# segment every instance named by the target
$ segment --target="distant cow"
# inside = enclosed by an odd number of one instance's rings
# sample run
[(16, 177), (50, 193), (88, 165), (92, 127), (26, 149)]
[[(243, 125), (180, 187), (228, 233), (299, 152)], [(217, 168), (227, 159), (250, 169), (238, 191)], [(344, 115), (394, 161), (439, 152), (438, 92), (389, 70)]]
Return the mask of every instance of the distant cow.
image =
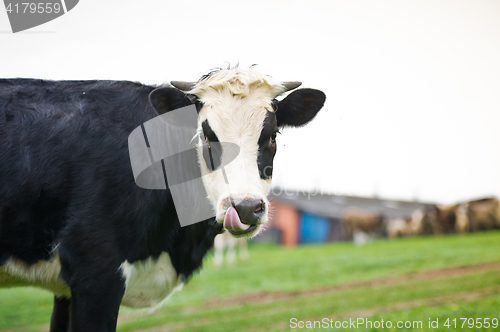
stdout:
[(496, 229), (500, 229), (500, 202), (495, 198), (486, 198), (472, 201), (462, 204), (459, 208), (457, 217), (457, 231), (462, 232), (472, 232)]
[(404, 237), (414, 235), (414, 233), (410, 226), (410, 222), (409, 224), (410, 219), (408, 218), (398, 218), (396, 219), (392, 219), (388, 221), (387, 226), (387, 233), (388, 237), (393, 238)]
[[(310, 89), (297, 89), (280, 101), (274, 97), (299, 87), (299, 82), (280, 82), (253, 70), (224, 69), (211, 72), (195, 83), (175, 82), (168, 86), (158, 87), (123, 81), (51, 81), (28, 79), (0, 79), (0, 284), (4, 286), (31, 285), (42, 287), (56, 293), (50, 331), (94, 332), (115, 330), (120, 303), (137, 307), (157, 305), (191, 276), (201, 265), (204, 256), (213, 245), (214, 237), (226, 229), (235, 237), (257, 235), (268, 218), (269, 203), (266, 197), (270, 187), (278, 128), (301, 126), (312, 120), (324, 104), (325, 96), (321, 91)], [(140, 188), (135, 184), (128, 151), (127, 140), (130, 133), (145, 122), (162, 114), (194, 103), (198, 110), (198, 156), (197, 162), (203, 175), (203, 182), (217, 217), (185, 227), (180, 226), (170, 190), (148, 190)], [(215, 164), (211, 169), (203, 153), (212, 142), (229, 142), (240, 146), (240, 153), (225, 169), (230, 188)]]
[(381, 214), (354, 208), (349, 208), (344, 214), (342, 219), (344, 224), (345, 232), (346, 239), (352, 239), (355, 234), (359, 232), (362, 232), (370, 236), (379, 236), (383, 235), (385, 231), (384, 226), (384, 218)]
[[(247, 261), (249, 258), (248, 247), (246, 238), (236, 238), (231, 236), (226, 233), (216, 236), (214, 243), (214, 265), (218, 267), (222, 266), (224, 262), (224, 258), (225, 256), (226, 263), (230, 266), (234, 265), (238, 253), (240, 261)], [(224, 252), (226, 253), (224, 257)]]
[(436, 206), (430, 205), (418, 209), (412, 212), (411, 215), (405, 218), (390, 220), (387, 226), (387, 232), (389, 237), (398, 237), (422, 235), (442, 234), (442, 230), (439, 218), (439, 208)]
[(438, 214), (440, 226), (442, 233), (446, 234), (455, 233), (457, 226), (456, 227), (457, 221), (457, 209), (459, 208), (459, 204), (454, 204), (450, 205), (438, 205)]
[(439, 218), (439, 211), (438, 207), (434, 206), (429, 206), (418, 209), (411, 214), (410, 221), (410, 226), (412, 234), (417, 235), (427, 235), (440, 234), (443, 232)]
[(487, 230), (500, 229), (500, 203), (498, 199), (494, 198), (486, 198), (463, 203), (459, 203), (451, 205), (428, 206), (428, 207), (415, 210), (409, 218), (392, 220), (388, 222), (387, 230), (390, 237), (397, 237), (415, 235), (424, 235), (473, 232)]

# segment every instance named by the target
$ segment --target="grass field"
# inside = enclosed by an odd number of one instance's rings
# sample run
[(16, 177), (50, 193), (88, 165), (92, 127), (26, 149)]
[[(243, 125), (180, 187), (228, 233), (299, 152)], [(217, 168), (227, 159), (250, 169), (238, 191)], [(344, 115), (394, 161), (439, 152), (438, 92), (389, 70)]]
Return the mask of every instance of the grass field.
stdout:
[[(205, 262), (205, 268), (188, 283), (181, 292), (175, 293), (169, 301), (156, 311), (121, 308), (118, 331), (239, 331), (328, 330), (324, 328), (309, 329), (291, 328), (290, 319), (295, 317), (299, 321), (319, 321), (325, 318), (340, 322), (363, 318), (372, 322), (391, 321), (393, 328), (377, 328), (364, 325), (357, 328), (344, 328), (340, 330), (421, 331), (468, 331), (485, 330), (500, 331), (500, 326), (496, 328), (471, 328), (459, 318), (500, 318), (500, 232), (390, 240), (380, 240), (364, 246), (342, 243), (301, 246), (291, 249), (268, 244), (255, 244), (250, 246), (250, 261), (231, 268), (214, 269), (210, 256)], [(0, 289), (0, 331), (47, 331), (51, 312), (52, 294), (32, 288)], [(395, 329), (397, 321), (422, 321), (422, 327)], [(438, 329), (428, 329), (429, 320), (438, 322)], [(450, 317), (450, 327), (443, 326)], [(457, 319), (457, 329), (453, 325), (453, 318)]]

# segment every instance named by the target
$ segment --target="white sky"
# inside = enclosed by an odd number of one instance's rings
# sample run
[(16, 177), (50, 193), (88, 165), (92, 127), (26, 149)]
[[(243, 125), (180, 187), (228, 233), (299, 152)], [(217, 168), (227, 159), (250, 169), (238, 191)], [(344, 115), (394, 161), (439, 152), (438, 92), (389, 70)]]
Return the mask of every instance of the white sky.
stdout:
[(156, 84), (172, 80), (195, 80), (211, 68), (238, 61), (244, 67), (257, 63), (262, 71), (278, 79), (303, 81), (303, 86), (322, 89), (327, 94), (327, 103), (316, 119), (306, 128), (285, 130), (278, 140), (274, 183), (288, 188), (317, 189), (332, 193), (407, 199), (419, 198), (426, 201), (451, 202), (489, 195), (500, 195), (500, 21), (500, 1), (462, 0), (303, 1), (275, 0), (244, 2), (224, 1), (200, 1), (178, 2), (160, 0), (140, 1), (82, 0), (72, 11), (58, 19), (22, 33), (11, 34), (6, 12), (0, 9), (0, 76), (57, 79), (124, 79)]

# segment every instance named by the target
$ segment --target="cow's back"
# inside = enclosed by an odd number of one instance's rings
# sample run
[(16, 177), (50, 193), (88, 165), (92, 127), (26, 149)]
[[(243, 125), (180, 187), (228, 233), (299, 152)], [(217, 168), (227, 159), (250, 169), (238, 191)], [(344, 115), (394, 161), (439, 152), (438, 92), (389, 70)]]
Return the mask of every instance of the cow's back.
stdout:
[[(127, 147), (128, 134), (136, 127), (155, 116), (155, 112), (148, 104), (148, 94), (154, 88), (135, 83), (119, 81), (49, 81), (25, 79), (0, 80), (0, 265), (12, 256), (29, 264), (50, 258), (55, 241), (65, 223), (75, 217), (72, 213), (76, 211), (87, 211), (94, 209), (102, 214), (106, 201), (101, 208), (97, 199), (99, 193), (102, 201), (105, 191), (135, 190)], [(80, 206), (85, 204), (94, 205), (87, 208)]]

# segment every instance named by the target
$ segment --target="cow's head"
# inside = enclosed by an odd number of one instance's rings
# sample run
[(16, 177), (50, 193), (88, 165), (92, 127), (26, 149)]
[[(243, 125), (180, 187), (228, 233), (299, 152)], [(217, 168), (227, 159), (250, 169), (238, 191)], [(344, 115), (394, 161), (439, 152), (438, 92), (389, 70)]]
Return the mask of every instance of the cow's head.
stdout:
[[(204, 184), (210, 200), (216, 212), (216, 219), (234, 236), (255, 236), (268, 219), (269, 202), (266, 196), (270, 189), (274, 158), (276, 151), (276, 135), (281, 127), (299, 127), (311, 121), (323, 105), (326, 97), (322, 91), (311, 89), (299, 89), (292, 92), (280, 102), (275, 97), (300, 86), (301, 82), (279, 82), (252, 69), (220, 69), (203, 76), (197, 83), (181, 82), (171, 82), (173, 87), (158, 88), (151, 93), (150, 99), (153, 106), (160, 114), (195, 103), (199, 112), (198, 116), (199, 144), (200, 148), (199, 159)], [(210, 144), (217, 146), (217, 142), (227, 142), (237, 144), (240, 149), (238, 156), (231, 162), (221, 169), (208, 158), (206, 151)]]

